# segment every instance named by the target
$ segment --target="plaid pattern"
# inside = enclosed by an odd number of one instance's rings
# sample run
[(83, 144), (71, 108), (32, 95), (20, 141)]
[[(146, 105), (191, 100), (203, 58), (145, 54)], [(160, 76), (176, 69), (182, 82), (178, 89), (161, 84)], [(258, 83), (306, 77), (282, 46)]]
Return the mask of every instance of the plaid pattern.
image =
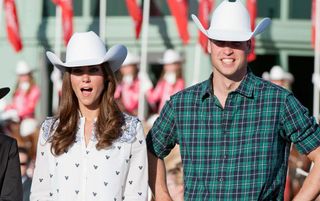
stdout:
[(308, 112), (289, 91), (261, 79), (249, 72), (236, 91), (229, 93), (224, 109), (212, 92), (211, 76), (209, 80), (193, 86), (176, 94), (167, 102), (155, 124), (148, 134), (147, 139), (148, 149), (160, 158), (164, 158), (170, 151), (176, 143), (180, 144), (181, 154), (184, 170), (185, 192), (185, 200), (199, 201), (212, 200), (283, 200), (283, 196), (290, 142), (294, 142), (301, 153), (308, 153), (320, 145), (320, 130), (314, 118), (309, 116)]

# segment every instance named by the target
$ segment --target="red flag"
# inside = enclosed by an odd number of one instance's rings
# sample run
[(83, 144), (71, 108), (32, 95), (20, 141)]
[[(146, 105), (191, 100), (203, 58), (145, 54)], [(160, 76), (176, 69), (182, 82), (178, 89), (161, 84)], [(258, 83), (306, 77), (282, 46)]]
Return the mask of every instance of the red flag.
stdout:
[(5, 0), (4, 3), (5, 14), (7, 29), (7, 35), (9, 40), (13, 47), (16, 52), (19, 52), (22, 48), (22, 43), (19, 31), (19, 24), (16, 10), (16, 6), (14, 0)]
[(73, 9), (72, 0), (52, 0), (55, 4), (61, 7), (62, 13), (62, 26), (64, 34), (64, 41), (66, 46), (73, 33)]
[(312, 11), (311, 13), (312, 17), (311, 15), (312, 20), (312, 24), (311, 37), (311, 44), (314, 49), (315, 47), (315, 35), (316, 35), (315, 31), (316, 27), (315, 29), (316, 23), (316, 0), (312, 0)]
[(135, 33), (136, 39), (139, 39), (140, 34), (142, 25), (142, 11), (140, 7), (138, 5), (136, 1), (137, 0), (126, 0), (126, 3), (128, 11), (132, 18), (134, 22), (135, 26)]
[[(209, 16), (214, 6), (214, 0), (200, 0), (199, 5), (198, 12), (198, 16), (199, 20), (204, 28), (207, 29), (208, 29), (209, 25)], [(204, 51), (204, 52), (208, 53), (207, 49), (208, 39), (206, 35), (204, 35), (200, 30), (198, 40)]]
[[(251, 27), (252, 31), (254, 30), (255, 26), (255, 22), (257, 15), (257, 9), (256, 0), (247, 0), (247, 7), (250, 17)], [(255, 48), (255, 41), (254, 36), (251, 40), (251, 50), (247, 57), (248, 62), (250, 62), (256, 59), (256, 56), (254, 48)]]
[(188, 4), (187, 0), (168, 0), (168, 4), (171, 11), (171, 12), (175, 18), (178, 28), (179, 34), (184, 44), (187, 44), (189, 40), (188, 25)]

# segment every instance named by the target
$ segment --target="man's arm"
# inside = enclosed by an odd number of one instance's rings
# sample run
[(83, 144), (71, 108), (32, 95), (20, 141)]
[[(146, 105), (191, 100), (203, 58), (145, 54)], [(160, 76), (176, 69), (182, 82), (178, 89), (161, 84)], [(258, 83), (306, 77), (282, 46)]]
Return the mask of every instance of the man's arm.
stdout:
[(293, 200), (294, 201), (308, 201), (315, 200), (320, 193), (320, 147), (318, 147), (307, 155), (310, 160), (313, 161), (314, 164), (309, 174), (306, 178), (304, 182), (302, 187), (299, 192)]
[(163, 160), (158, 158), (152, 153), (149, 150), (148, 152), (149, 172), (149, 185), (154, 195), (155, 201), (172, 201), (171, 197), (170, 197), (166, 182), (166, 174), (165, 165)]
[(20, 165), (18, 151), (17, 144), (15, 140), (13, 140), (9, 148), (8, 146), (9, 152), (7, 164), (7, 169), (5, 173), (3, 184), (3, 188), (1, 190), (0, 201), (3, 200), (7, 200), (18, 201), (22, 200), (22, 183), (20, 169)]

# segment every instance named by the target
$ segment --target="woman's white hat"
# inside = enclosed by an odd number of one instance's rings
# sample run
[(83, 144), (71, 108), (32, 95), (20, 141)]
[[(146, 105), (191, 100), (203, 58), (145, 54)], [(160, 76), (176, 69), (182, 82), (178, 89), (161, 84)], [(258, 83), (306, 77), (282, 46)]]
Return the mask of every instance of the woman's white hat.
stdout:
[(160, 63), (165, 64), (171, 64), (179, 62), (182, 62), (183, 60), (183, 59), (180, 54), (176, 51), (172, 49), (168, 49), (164, 52), (163, 57), (160, 61)]
[(127, 54), (127, 48), (122, 45), (114, 45), (107, 51), (104, 43), (94, 32), (90, 31), (91, 32), (74, 33), (70, 39), (67, 46), (66, 53), (66, 60), (67, 61), (63, 62), (53, 53), (47, 50), (46, 54), (51, 63), (63, 71), (65, 67), (66, 68), (84, 66), (88, 66), (101, 64), (105, 62), (108, 62), (111, 69), (114, 72), (120, 68)]
[(288, 80), (289, 82), (293, 82), (294, 80), (294, 78), (292, 74), (284, 71), (280, 66), (276, 65), (271, 68), (270, 73), (266, 72), (263, 73), (262, 76), (263, 79), (271, 81), (272, 80)]
[(192, 18), (201, 32), (211, 39), (223, 41), (247, 41), (256, 35), (261, 33), (268, 27), (271, 22), (270, 18), (264, 18), (256, 27), (252, 33), (250, 23), (250, 17), (247, 10), (240, 0), (236, 0), (232, 1), (228, 0), (224, 0), (215, 10), (212, 15), (211, 22), (209, 29), (205, 30), (201, 23), (195, 15), (192, 15)]
[(140, 59), (139, 56), (136, 55), (132, 53), (128, 52), (126, 58), (122, 64), (122, 66), (131, 65), (135, 65), (140, 63)]
[(32, 72), (32, 70), (28, 65), (26, 62), (21, 60), (22, 61), (20, 61), (17, 63), (16, 72), (17, 75), (23, 75), (28, 74)]

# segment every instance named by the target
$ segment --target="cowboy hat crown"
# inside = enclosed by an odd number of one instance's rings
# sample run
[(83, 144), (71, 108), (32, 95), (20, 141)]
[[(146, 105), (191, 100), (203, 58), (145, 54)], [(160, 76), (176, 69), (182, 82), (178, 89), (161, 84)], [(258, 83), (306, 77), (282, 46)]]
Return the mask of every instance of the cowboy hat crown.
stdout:
[(120, 68), (122, 63), (126, 57), (127, 53), (127, 48), (122, 45), (114, 45), (107, 51), (104, 43), (94, 32), (90, 31), (91, 32), (74, 33), (70, 39), (67, 46), (66, 53), (66, 60), (67, 61), (63, 62), (53, 53), (47, 50), (46, 54), (51, 63), (63, 71), (66, 68), (84, 66), (98, 65), (103, 63), (108, 62), (111, 69), (114, 72)]
[(168, 64), (179, 63), (183, 61), (183, 59), (179, 52), (176, 51), (172, 49), (168, 49), (164, 52), (163, 57), (160, 62), (160, 63), (164, 64)]
[(191, 16), (193, 20), (201, 32), (211, 39), (223, 41), (246, 41), (250, 39), (254, 36), (261, 33), (268, 27), (271, 22), (270, 18), (264, 18), (256, 27), (252, 33), (250, 23), (250, 17), (247, 10), (240, 0), (236, 0), (232, 1), (228, 0), (224, 0), (215, 10), (212, 15), (211, 22), (209, 29), (207, 30), (204, 28), (198, 18), (194, 15)]

